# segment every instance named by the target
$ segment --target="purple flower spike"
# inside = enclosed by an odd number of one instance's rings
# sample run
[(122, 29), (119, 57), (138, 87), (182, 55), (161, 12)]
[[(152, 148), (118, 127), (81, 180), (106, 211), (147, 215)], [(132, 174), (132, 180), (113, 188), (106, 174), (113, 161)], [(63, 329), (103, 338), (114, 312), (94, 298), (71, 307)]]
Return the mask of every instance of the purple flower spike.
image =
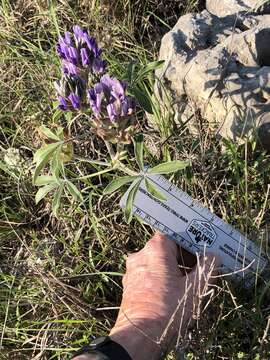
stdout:
[(81, 28), (81, 27), (77, 25), (73, 27), (73, 33), (67, 32), (62, 36), (59, 37), (59, 41), (56, 47), (57, 52), (62, 62), (62, 67), (65, 74), (72, 75), (80, 74), (82, 70), (85, 72), (85, 69), (92, 72), (97, 75), (99, 75), (105, 72), (106, 62), (101, 59), (102, 50), (98, 46), (96, 40), (88, 34), (88, 31)]
[(77, 110), (80, 108), (80, 100), (79, 95), (78, 97), (75, 93), (71, 93), (68, 97), (68, 98), (71, 102), (74, 109)]

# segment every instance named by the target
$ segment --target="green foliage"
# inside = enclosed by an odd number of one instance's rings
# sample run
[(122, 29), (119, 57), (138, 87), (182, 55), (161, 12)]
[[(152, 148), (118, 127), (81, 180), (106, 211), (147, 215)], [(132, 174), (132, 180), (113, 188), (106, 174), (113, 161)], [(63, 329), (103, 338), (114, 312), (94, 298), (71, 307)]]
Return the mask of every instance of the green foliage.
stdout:
[(135, 97), (143, 110), (152, 115), (154, 111), (152, 105), (152, 101), (151, 92), (148, 91), (151, 85), (154, 71), (162, 67), (165, 61), (157, 61), (151, 62), (143, 66), (139, 66), (133, 62), (129, 63), (127, 69), (126, 73), (123, 78), (128, 81), (130, 85), (129, 90), (131, 94)]
[(112, 193), (116, 191), (123, 186), (131, 182), (132, 182), (138, 178), (137, 176), (123, 176), (125, 177), (118, 178), (114, 180), (109, 184), (107, 186), (104, 190), (104, 194), (108, 194)]
[(40, 130), (47, 138), (52, 140), (57, 141), (57, 142), (63, 140), (56, 134), (55, 134), (48, 128), (43, 125), (39, 128)]
[(127, 197), (127, 199), (125, 207), (125, 216), (126, 222), (129, 224), (131, 222), (133, 214), (133, 205), (136, 194), (139, 188), (140, 184), (142, 180), (139, 176), (133, 183), (130, 188)]
[(38, 204), (47, 194), (59, 186), (58, 185), (57, 183), (50, 183), (40, 188), (37, 192), (35, 198), (36, 204)]
[(161, 164), (158, 165), (148, 170), (148, 173), (151, 174), (166, 174), (174, 172), (185, 169), (189, 164), (188, 162), (176, 160), (177, 161), (171, 161)]
[(162, 201), (165, 201), (167, 199), (165, 195), (156, 188), (146, 177), (144, 180), (145, 182), (146, 190), (153, 196), (158, 199)]
[(34, 184), (38, 176), (43, 169), (48, 163), (50, 161), (55, 150), (59, 148), (61, 146), (61, 142), (56, 142), (58, 143), (53, 143), (45, 146), (37, 151), (34, 156), (34, 162), (36, 165), (36, 166), (33, 178)]
[(143, 137), (141, 133), (140, 136), (135, 137), (134, 139), (134, 143), (135, 157), (138, 165), (141, 171), (145, 170), (144, 169), (143, 148)]

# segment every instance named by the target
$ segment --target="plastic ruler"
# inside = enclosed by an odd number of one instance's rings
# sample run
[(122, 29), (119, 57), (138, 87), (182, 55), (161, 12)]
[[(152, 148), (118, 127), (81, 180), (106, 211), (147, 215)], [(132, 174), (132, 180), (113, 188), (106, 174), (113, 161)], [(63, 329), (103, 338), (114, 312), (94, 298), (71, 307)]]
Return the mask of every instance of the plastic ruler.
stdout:
[[(206, 252), (208, 251), (217, 254), (222, 262), (220, 271), (237, 280), (244, 280), (244, 285), (248, 287), (254, 283), (255, 275), (261, 273), (268, 263), (267, 256), (263, 253), (261, 248), (247, 238), (233, 227), (211, 212), (189, 196), (186, 192), (182, 191), (162, 176), (156, 175), (147, 176), (147, 178), (157, 189), (165, 195), (166, 199), (165, 201), (160, 200), (152, 196), (146, 189), (143, 180), (136, 195), (133, 207), (133, 214), (178, 243), (182, 247), (193, 254)], [(121, 201), (121, 206), (125, 207), (127, 196), (127, 192)]]

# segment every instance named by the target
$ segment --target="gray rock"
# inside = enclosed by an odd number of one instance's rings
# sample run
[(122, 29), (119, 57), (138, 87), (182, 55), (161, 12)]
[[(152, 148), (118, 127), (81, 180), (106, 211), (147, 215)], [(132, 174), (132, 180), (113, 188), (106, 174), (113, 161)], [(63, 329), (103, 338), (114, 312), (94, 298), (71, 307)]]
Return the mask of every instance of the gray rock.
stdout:
[(250, 12), (269, 13), (270, 8), (269, 4), (266, 4), (267, 1), (263, 0), (206, 0), (206, 8), (210, 13), (219, 17), (223, 17), (241, 12)]
[[(165, 102), (164, 90), (158, 84), (165, 82), (166, 89), (172, 94), (175, 111), (182, 121), (189, 119), (192, 113), (199, 112), (221, 136), (231, 139), (240, 141), (252, 131), (256, 130), (261, 138), (263, 145), (270, 149), (270, 94), (270, 15), (239, 15), (237, 22), (234, 15), (219, 18), (206, 11), (199, 14), (189, 14), (181, 17), (173, 29), (163, 37), (160, 52), (160, 59), (166, 60), (163, 67), (157, 71), (157, 75), (162, 81), (156, 83), (156, 93)], [(197, 126), (192, 122), (191, 129)]]

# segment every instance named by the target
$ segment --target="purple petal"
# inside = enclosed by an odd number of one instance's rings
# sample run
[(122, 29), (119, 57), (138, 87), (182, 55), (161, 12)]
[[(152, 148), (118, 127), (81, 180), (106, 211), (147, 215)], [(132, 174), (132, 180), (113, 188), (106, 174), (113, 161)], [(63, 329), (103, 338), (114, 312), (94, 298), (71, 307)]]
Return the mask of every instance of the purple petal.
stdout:
[(111, 88), (112, 82), (112, 78), (108, 75), (104, 75), (101, 77), (101, 81), (100, 82), (110, 88)]
[(117, 114), (114, 104), (109, 104), (107, 105), (107, 109), (108, 115), (109, 117), (112, 122), (116, 122), (115, 121), (117, 117)]
[(92, 65), (92, 69), (94, 73), (98, 75), (104, 73), (106, 68), (106, 61), (104, 61), (98, 58), (95, 58), (93, 61)]
[(60, 96), (58, 96), (58, 100), (60, 104), (59, 103), (59, 108), (64, 111), (68, 110), (68, 106), (66, 101), (64, 97)]
[(68, 50), (68, 59), (75, 65), (77, 65), (78, 59), (78, 53), (77, 49), (73, 47), (69, 47)]
[(78, 97), (75, 93), (71, 93), (68, 97), (68, 98), (71, 102), (74, 109), (77, 110), (80, 108), (80, 100), (79, 95)]
[(56, 46), (56, 50), (58, 55), (62, 58), (66, 58), (66, 45), (63, 43), (59, 42)]
[(101, 89), (100, 84), (97, 84), (94, 89), (92, 89), (88, 90), (88, 95), (90, 106), (94, 114), (97, 118), (99, 118), (101, 113), (101, 105), (103, 96), (102, 91), (102, 87)]
[(70, 75), (77, 75), (77, 67), (75, 65), (68, 61), (64, 60), (62, 60), (62, 66), (63, 64), (62, 68), (64, 73)]
[(70, 32), (65, 32), (64, 39), (64, 41), (67, 45), (71, 46), (72, 44), (72, 40)]
[(94, 57), (96, 58), (100, 56), (101, 54), (101, 50), (99, 49), (96, 41), (95, 38), (91, 37), (88, 33), (84, 33), (84, 37), (83, 38), (84, 42), (87, 46), (90, 51), (92, 52)]
[(83, 40), (85, 32), (84, 31), (80, 26), (76, 25), (74, 26), (73, 27), (73, 31), (76, 38), (78, 42)]
[(119, 84), (115, 84), (115, 85), (112, 89), (111, 93), (113, 97), (117, 99), (121, 99), (121, 101), (124, 101), (125, 97), (125, 91), (122, 86), (120, 82)]
[(101, 79), (101, 83), (107, 87), (107, 91), (109, 91), (111, 96), (112, 96), (116, 99), (124, 99), (125, 97), (125, 89), (123, 85), (120, 81), (115, 78), (111, 78), (110, 76), (106, 75), (104, 75)]
[(83, 47), (80, 51), (81, 59), (82, 64), (84, 67), (90, 64), (90, 60), (86, 49), (84, 48)]

